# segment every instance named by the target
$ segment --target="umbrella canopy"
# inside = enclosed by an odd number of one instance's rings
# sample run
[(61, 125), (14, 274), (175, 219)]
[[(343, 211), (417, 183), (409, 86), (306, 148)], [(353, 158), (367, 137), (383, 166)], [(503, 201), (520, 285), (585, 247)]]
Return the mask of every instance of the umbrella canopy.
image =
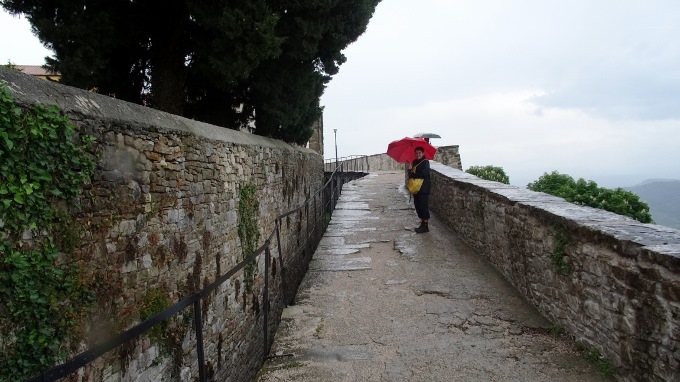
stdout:
[(433, 159), (437, 149), (431, 145), (422, 138), (417, 138), (405, 137), (405, 138), (391, 142), (388, 146), (387, 155), (394, 159), (400, 163), (411, 163), (415, 158), (415, 147), (422, 147), (424, 150), (424, 157), (429, 160)]

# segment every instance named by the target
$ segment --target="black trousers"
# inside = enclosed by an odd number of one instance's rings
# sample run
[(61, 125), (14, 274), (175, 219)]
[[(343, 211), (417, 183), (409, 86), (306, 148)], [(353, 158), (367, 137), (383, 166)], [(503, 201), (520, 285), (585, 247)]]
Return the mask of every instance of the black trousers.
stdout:
[(418, 193), (414, 195), (414, 201), (415, 207), (418, 217), (422, 220), (429, 220), (430, 216), (429, 211), (429, 194)]

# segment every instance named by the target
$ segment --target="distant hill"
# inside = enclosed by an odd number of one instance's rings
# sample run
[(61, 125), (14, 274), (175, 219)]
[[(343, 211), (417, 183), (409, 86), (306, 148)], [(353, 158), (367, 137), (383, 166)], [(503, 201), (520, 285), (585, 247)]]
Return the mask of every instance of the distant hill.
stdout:
[(643, 182), (635, 186), (621, 188), (628, 190), (636, 194), (645, 202), (649, 205), (651, 214), (655, 223), (666, 226), (680, 229), (680, 180), (660, 179), (651, 179)]

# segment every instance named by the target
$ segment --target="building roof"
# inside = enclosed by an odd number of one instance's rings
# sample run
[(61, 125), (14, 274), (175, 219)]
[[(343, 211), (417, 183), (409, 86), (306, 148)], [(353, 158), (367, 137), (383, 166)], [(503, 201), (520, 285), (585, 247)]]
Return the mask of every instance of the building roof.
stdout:
[(42, 66), (34, 65), (13, 65), (23, 73), (35, 76), (58, 76), (61, 74), (52, 72), (46, 69)]

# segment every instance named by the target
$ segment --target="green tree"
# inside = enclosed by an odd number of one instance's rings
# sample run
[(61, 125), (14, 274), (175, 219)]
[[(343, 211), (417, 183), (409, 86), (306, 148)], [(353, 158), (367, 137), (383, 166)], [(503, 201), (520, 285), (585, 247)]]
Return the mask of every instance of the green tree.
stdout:
[(575, 180), (568, 175), (554, 171), (549, 174), (545, 173), (535, 181), (526, 185), (530, 190), (544, 192), (556, 196), (561, 197), (568, 201), (573, 203), (602, 209), (619, 214), (631, 217), (643, 223), (653, 223), (648, 204), (640, 200), (639, 196), (629, 191), (623, 190), (622, 188), (610, 189), (600, 187), (593, 181), (587, 181), (582, 178)]
[(162, 3), (146, 2), (116, 2), (57, 0), (47, 2), (36, 0), (0, 0), (0, 5), (12, 14), (25, 14), (41, 41), (56, 53), (47, 59), (49, 68), (62, 74), (61, 83), (86, 89), (203, 121), (237, 129), (255, 121), (254, 133), (299, 143), (305, 142), (311, 133), (310, 126), (321, 114), (319, 99), (327, 83), (346, 59), (340, 52), (364, 32), (379, 0), (223, 0), (212, 2), (193, 0), (173, 0)]
[(255, 111), (258, 134), (279, 137), (287, 141), (301, 144), (307, 141), (312, 133), (311, 124), (321, 116), (322, 110), (319, 99), (332, 76), (338, 73), (340, 65), (347, 60), (341, 51), (360, 36), (365, 30), (379, 0), (287, 0), (278, 2), (275, 10), (280, 17), (277, 27), (277, 34), (286, 38), (282, 46), (282, 54), (274, 59), (267, 60), (254, 71), (253, 78), (252, 107)]
[(192, 73), (197, 71), (211, 80), (215, 87), (229, 90), (239, 81), (244, 79), (264, 59), (276, 56), (281, 40), (273, 34), (277, 16), (272, 12), (266, 0), (238, 0), (211, 2), (173, 0), (162, 3), (146, 2), (115, 2), (60, 0), (47, 2), (36, 0), (0, 0), (3, 7), (13, 14), (24, 13), (40, 40), (55, 52), (54, 58), (47, 58), (48, 65), (62, 74), (62, 83), (107, 94), (181, 115), (187, 100), (185, 92)]
[(482, 179), (499, 182), (505, 184), (509, 184), (509, 178), (504, 171), (502, 167), (498, 167), (490, 165), (484, 166), (471, 166), (465, 171)]
[(8, 60), (7, 64), (1, 65), (0, 66), (1, 67), (12, 70), (19, 71), (20, 71), (18, 67), (13, 63), (9, 60)]

